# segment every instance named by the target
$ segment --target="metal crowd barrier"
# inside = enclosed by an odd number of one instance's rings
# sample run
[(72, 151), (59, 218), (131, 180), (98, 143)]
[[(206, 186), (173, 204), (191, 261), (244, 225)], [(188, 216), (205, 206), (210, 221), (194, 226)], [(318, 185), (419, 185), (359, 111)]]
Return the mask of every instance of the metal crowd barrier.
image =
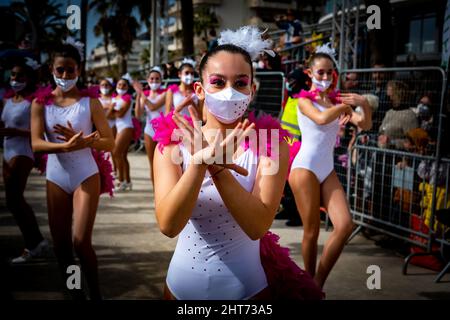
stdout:
[(252, 109), (258, 113), (261, 112), (280, 118), (281, 116), (282, 105), (284, 100), (286, 79), (284, 73), (280, 72), (261, 71), (255, 73), (255, 81), (257, 84), (257, 92), (249, 107), (250, 112)]
[[(444, 111), (444, 102), (447, 81), (445, 72), (439, 67), (418, 67), (416, 68), (390, 68), (345, 70), (341, 72), (340, 85), (343, 92), (370, 93), (377, 95), (380, 99), (378, 109), (374, 114), (373, 129), (367, 132), (354, 132), (355, 137), (353, 146), (348, 146), (351, 137), (346, 129), (341, 136), (341, 154), (336, 154), (335, 167), (338, 175), (346, 190), (353, 219), (357, 227), (350, 240), (365, 227), (407, 242), (414, 246), (423, 248), (423, 253), (414, 252), (405, 258), (403, 273), (407, 274), (407, 266), (413, 257), (423, 255), (441, 255), (445, 248), (450, 247), (448, 226), (443, 226), (435, 220), (436, 210), (450, 207), (448, 199), (450, 160), (442, 157), (442, 146)], [(388, 124), (387, 115), (392, 107), (392, 99), (393, 95), (406, 114), (411, 114), (407, 109), (416, 107), (422, 96), (431, 97), (431, 120), (427, 122), (418, 116), (417, 123), (412, 128), (421, 126), (429, 133), (431, 142), (419, 154), (417, 150), (406, 150), (406, 145), (401, 141), (405, 138), (394, 140), (401, 143), (392, 144), (389, 149), (380, 148), (377, 139), (392, 123)], [(436, 278), (437, 283), (450, 267), (449, 263)], [(395, 123), (406, 135), (406, 129)], [(398, 121), (406, 124), (406, 118)], [(351, 74), (351, 81), (345, 78)], [(343, 160), (336, 160), (346, 154)]]

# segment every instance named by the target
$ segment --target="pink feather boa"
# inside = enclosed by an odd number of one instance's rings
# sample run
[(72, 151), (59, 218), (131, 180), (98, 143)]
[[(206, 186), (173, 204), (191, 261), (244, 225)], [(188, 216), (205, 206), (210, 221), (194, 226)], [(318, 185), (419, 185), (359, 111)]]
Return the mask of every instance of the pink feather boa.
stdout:
[[(163, 93), (167, 91), (164, 89), (158, 88), (156, 92), (157, 92), (158, 96), (159, 95)], [(151, 91), (149, 90), (145, 90), (144, 89), (143, 94), (148, 97), (149, 96)]]
[(179, 86), (178, 84), (173, 84), (169, 86), (168, 85), (167, 91), (169, 91), (169, 90), (173, 93), (175, 93), (179, 91), (180, 91)]
[[(254, 146), (246, 140), (244, 144), (245, 151), (249, 148), (256, 154), (263, 154), (272, 157), (272, 151), (271, 144), (272, 140), (271, 138), (272, 130), (278, 130), (278, 142), (285, 141), (292, 136), (288, 131), (282, 128), (280, 122), (276, 119), (269, 115), (263, 115), (256, 119), (255, 113), (253, 111), (248, 114), (248, 118), (249, 122), (255, 124), (255, 129), (257, 133), (257, 146)], [(267, 136), (266, 145), (262, 146), (259, 142), (260, 138), (261, 138), (259, 133), (261, 129), (267, 130)]]
[[(122, 100), (128, 103), (129, 102), (131, 102), (132, 98), (133, 97), (129, 94), (127, 93), (119, 97), (122, 99)], [(115, 91), (112, 95), (113, 98), (117, 97), (118, 95)]]
[[(254, 112), (250, 112), (248, 118), (251, 123), (255, 123), (255, 129), (257, 133), (257, 145), (255, 146), (247, 141), (245, 141), (244, 146), (246, 151), (249, 147), (254, 153), (272, 156), (271, 143), (271, 129), (279, 130), (279, 141), (286, 140), (286, 138), (291, 137), (290, 133), (281, 127), (280, 122), (269, 115), (265, 115), (256, 119)], [(173, 114), (173, 110), (165, 117), (161, 112), (161, 116), (152, 120), (151, 123), (155, 132), (154, 141), (158, 141), (158, 148), (162, 154), (165, 146), (172, 144), (180, 144), (181, 139), (174, 141), (171, 139), (173, 131), (178, 128), (172, 118)], [(260, 147), (259, 140), (260, 136), (258, 131), (262, 129), (267, 129), (267, 137), (266, 146)], [(192, 120), (189, 116), (183, 116), (192, 124)], [(267, 151), (266, 154), (262, 152)]]
[[(9, 99), (14, 97), (16, 93), (14, 90), (10, 89), (8, 89), (4, 94), (3, 98), (5, 99)], [(35, 95), (36, 94), (32, 93), (28, 95), (23, 98), (31, 103), (35, 96)]]
[(279, 236), (269, 231), (260, 239), (260, 246), (261, 262), (266, 274), (272, 299), (277, 300), (320, 300), (324, 298), (324, 294), (308, 273), (300, 268), (290, 257), (288, 248), (282, 247), (278, 244)]
[(134, 117), (132, 117), (132, 123), (134, 128), (133, 135), (133, 139), (135, 142), (139, 141), (142, 133), (142, 127), (140, 121)]
[[(299, 94), (293, 95), (293, 98), (306, 98), (314, 102), (316, 102), (316, 98), (320, 91), (317, 89), (310, 91), (301, 90)], [(329, 98), (333, 104), (336, 104), (341, 102), (340, 95), (340, 91), (336, 90), (334, 90), (327, 94)]]
[(289, 145), (289, 163), (288, 176), (289, 176), (291, 169), (292, 164), (301, 147), (301, 141), (297, 141), (299, 140), (296, 141)]
[[(151, 124), (155, 132), (153, 139), (154, 141), (158, 142), (158, 150), (162, 153), (165, 146), (172, 144), (179, 144), (182, 140), (181, 138), (177, 140), (172, 140), (172, 134), (174, 130), (179, 128), (172, 119), (174, 111), (172, 111), (166, 116), (161, 112), (159, 117), (151, 120)], [(191, 125), (193, 124), (191, 118), (185, 115), (184, 116), (185, 119), (188, 120)]]
[[(47, 85), (49, 86), (39, 88), (36, 92), (35, 94), (36, 100), (37, 103), (45, 105), (49, 105), (53, 103), (54, 96), (52, 92), (53, 92), (54, 88), (50, 85)], [(92, 86), (88, 88), (82, 89), (80, 91), (80, 96), (83, 97), (89, 97), (94, 99), (99, 97), (99, 86), (95, 85), (97, 86)]]
[(92, 154), (97, 164), (99, 171), (100, 178), (101, 184), (101, 190), (100, 194), (108, 193), (112, 198), (114, 187), (114, 179), (112, 175), (113, 170), (112, 165), (110, 159), (110, 154), (103, 151), (99, 151), (95, 149), (92, 149)]

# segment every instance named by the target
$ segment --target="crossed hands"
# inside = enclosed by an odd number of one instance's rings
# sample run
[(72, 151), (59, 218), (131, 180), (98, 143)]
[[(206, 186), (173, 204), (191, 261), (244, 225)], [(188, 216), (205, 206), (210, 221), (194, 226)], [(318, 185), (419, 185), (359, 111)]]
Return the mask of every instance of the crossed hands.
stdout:
[(67, 121), (67, 127), (58, 124), (53, 127), (55, 133), (60, 134), (57, 137), (57, 139), (64, 141), (63, 151), (69, 152), (86, 148), (91, 146), (94, 142), (99, 140), (100, 138), (98, 131), (96, 131), (86, 136), (83, 136), (83, 132), (81, 131), (77, 133), (74, 129), (69, 121)]
[(242, 175), (247, 176), (248, 172), (246, 169), (232, 162), (232, 156), (246, 136), (248, 136), (249, 132), (255, 128), (255, 124), (250, 124), (247, 119), (243, 122), (239, 122), (231, 132), (222, 139), (222, 134), (219, 129), (214, 136), (210, 135), (209, 137), (203, 133), (201, 126), (201, 122), (194, 107), (189, 106), (188, 109), (193, 122), (193, 126), (182, 116), (177, 112), (174, 113), (173, 120), (182, 131), (184, 140), (189, 144), (189, 148), (192, 156), (192, 161), (197, 164), (202, 164), (207, 165), (210, 171), (218, 171), (219, 167), (230, 169)]

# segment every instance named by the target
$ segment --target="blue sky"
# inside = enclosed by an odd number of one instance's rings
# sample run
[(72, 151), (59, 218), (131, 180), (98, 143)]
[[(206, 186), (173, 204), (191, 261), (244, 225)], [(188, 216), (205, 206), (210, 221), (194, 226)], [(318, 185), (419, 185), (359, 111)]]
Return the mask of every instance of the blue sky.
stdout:
[[(88, 14), (87, 21), (87, 42), (86, 46), (87, 50), (87, 54), (89, 55), (92, 49), (96, 47), (102, 40), (102, 38), (97, 37), (94, 35), (93, 28), (99, 19), (99, 15), (94, 11), (90, 10)], [(66, 8), (71, 5), (80, 5), (81, 0), (58, 0), (55, 2), (62, 4), (61, 9), (61, 14), (63, 15), (70, 16), (66, 12)], [(7, 6), (14, 1), (9, 0), (0, 0), (0, 6)], [(133, 10), (133, 14), (139, 22), (139, 16), (137, 10)], [(143, 23), (141, 29), (138, 33), (139, 34), (145, 31), (145, 27)], [(77, 36), (77, 38), (80, 38), (79, 32)], [(149, 0), (142, 0), (145, 1), (151, 1)]]

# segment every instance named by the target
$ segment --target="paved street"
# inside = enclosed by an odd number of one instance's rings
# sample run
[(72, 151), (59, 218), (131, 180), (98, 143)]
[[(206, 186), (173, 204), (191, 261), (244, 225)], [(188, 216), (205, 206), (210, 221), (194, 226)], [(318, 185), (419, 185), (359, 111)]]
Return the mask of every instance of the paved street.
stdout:
[[(155, 218), (151, 183), (149, 181), (148, 163), (144, 154), (129, 154), (134, 191), (117, 194), (112, 198), (102, 195), (95, 226), (93, 240), (98, 257), (102, 291), (105, 299), (160, 299), (167, 268), (176, 242), (160, 233)], [(379, 247), (359, 234), (346, 248), (329, 278), (325, 288), (327, 299), (430, 299), (439, 298), (450, 299), (450, 274), (446, 275), (438, 285), (433, 282), (436, 273), (426, 269), (410, 266), (408, 276), (401, 275), (403, 257), (390, 250)], [(20, 254), (23, 248), (23, 242), (18, 228), (5, 206), (3, 183), (0, 183), (0, 262), (2, 262), (0, 278), (0, 290), (5, 295), (11, 294), (15, 299), (62, 299), (67, 298), (63, 292), (63, 284), (58, 272), (55, 258), (52, 254), (49, 259), (18, 266), (10, 266), (5, 262), (8, 258)], [(50, 240), (45, 201), (45, 178), (34, 172), (29, 180), (26, 198), (37, 213), (38, 221), (45, 236)], [(271, 230), (281, 236), (281, 244), (290, 248), (295, 261), (301, 265), (300, 241), (302, 237), (301, 227), (287, 227), (284, 220), (274, 220)], [(378, 265), (381, 269), (381, 290), (369, 290), (366, 285), (367, 275), (366, 270), (369, 265)], [(322, 228), (319, 252), (329, 234)]]

